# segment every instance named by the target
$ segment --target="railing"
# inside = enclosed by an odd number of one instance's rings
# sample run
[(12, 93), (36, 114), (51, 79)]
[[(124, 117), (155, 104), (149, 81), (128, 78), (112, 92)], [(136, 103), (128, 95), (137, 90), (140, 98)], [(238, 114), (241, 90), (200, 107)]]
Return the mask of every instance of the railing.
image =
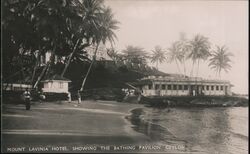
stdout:
[(181, 81), (194, 82), (215, 82), (219, 83), (217, 82), (222, 83), (231, 83), (227, 80), (223, 80), (213, 79), (206, 79), (199, 77), (195, 78), (197, 77), (191, 77), (187, 78), (181, 77), (162, 77), (150, 76), (148, 77), (143, 78), (140, 80), (146, 80), (161, 81), (173, 81), (177, 82)]

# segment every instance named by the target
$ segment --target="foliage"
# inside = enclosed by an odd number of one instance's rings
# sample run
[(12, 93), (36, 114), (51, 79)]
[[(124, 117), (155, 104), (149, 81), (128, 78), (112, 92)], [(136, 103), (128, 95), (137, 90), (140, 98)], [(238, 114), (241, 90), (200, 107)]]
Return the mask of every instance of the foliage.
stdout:
[[(51, 62), (50, 64), (54, 64), (55, 54), (58, 57), (67, 57), (66, 59), (62, 59), (61, 63), (69, 63), (73, 61), (79, 62), (88, 60), (86, 48), (91, 45), (95, 45), (100, 41), (104, 42), (107, 40), (114, 42), (113, 37), (116, 37), (112, 30), (117, 29), (117, 21), (113, 19), (113, 15), (110, 8), (107, 8), (102, 0), (83, 0), (85, 1), (77, 0), (7, 0), (2, 1), (3, 9), (2, 29), (3, 35), (3, 55), (5, 72), (6, 76), (10, 75), (14, 73), (9, 71), (10, 70), (19, 64), (13, 60), (20, 56), (19, 48), (24, 50), (23, 54), (34, 56), (33, 53), (38, 52), (39, 57), (48, 51), (52, 51)], [(38, 63), (34, 62), (29, 66), (32, 70)], [(52, 66), (44, 72), (48, 72), (54, 66)], [(13, 63), (16, 65), (11, 67), (9, 63)], [(33, 59), (34, 61), (38, 61), (40, 58)]]
[(230, 57), (234, 55), (233, 54), (229, 52), (226, 52), (229, 50), (225, 47), (227, 46), (223, 46), (221, 47), (217, 46), (216, 45), (217, 49), (216, 51), (213, 51), (212, 56), (210, 59), (210, 61), (209, 66), (216, 71), (216, 75), (218, 72), (220, 77), (220, 74), (223, 69), (226, 72), (231, 69), (231, 67), (230, 63), (232, 62), (230, 58)]
[(137, 66), (141, 65), (145, 65), (146, 64), (146, 60), (148, 56), (147, 52), (142, 48), (141, 47), (133, 46), (130, 45), (125, 48), (127, 49), (122, 50), (123, 55), (123, 59), (127, 61), (127, 64), (131, 64), (132, 66), (137, 65)]
[(196, 76), (198, 76), (199, 66), (200, 59), (201, 60), (207, 60), (207, 58), (211, 55), (210, 52), (210, 43), (207, 37), (205, 37), (199, 34), (198, 34), (190, 41), (191, 47), (191, 51), (189, 55), (188, 54), (188, 58), (190, 58), (193, 62), (193, 66), (197, 61), (197, 72)]
[(190, 41), (191, 47), (191, 51), (189, 55), (187, 56), (192, 59), (193, 62), (195, 62), (199, 60), (206, 60), (210, 55), (210, 51), (209, 53), (210, 47), (210, 41), (209, 43), (208, 38), (198, 34), (199, 35), (197, 35)]
[(156, 67), (158, 70), (158, 65), (159, 63), (163, 63), (166, 59), (165, 51), (159, 46), (155, 46), (155, 49), (151, 52), (153, 52), (151, 59), (152, 64), (153, 63), (156, 63)]

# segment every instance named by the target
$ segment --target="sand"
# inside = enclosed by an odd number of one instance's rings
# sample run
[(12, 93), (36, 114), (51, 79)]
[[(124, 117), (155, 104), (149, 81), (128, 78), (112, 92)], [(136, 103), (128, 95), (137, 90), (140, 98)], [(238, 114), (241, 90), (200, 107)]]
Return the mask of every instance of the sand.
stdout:
[[(12, 148), (25, 147), (26, 152), (35, 152), (29, 147), (48, 147), (49, 149), (54, 146), (66, 146), (67, 151), (60, 151), (63, 152), (78, 152), (73, 150), (73, 147), (87, 145), (98, 145), (98, 149), (102, 145), (113, 146), (146, 144), (150, 142), (150, 138), (133, 130), (131, 123), (124, 118), (129, 115), (131, 110), (137, 108), (143, 108), (143, 105), (139, 104), (133, 104), (110, 101), (100, 101), (86, 100), (79, 104), (76, 102), (42, 102), (44, 103), (33, 102), (30, 111), (25, 110), (25, 106), (22, 104), (17, 105), (4, 103), (2, 111), (2, 140), (3, 150), (15, 150)], [(45, 148), (45, 151), (37, 151), (40, 152), (47, 152)], [(12, 152), (14, 151), (7, 151)]]

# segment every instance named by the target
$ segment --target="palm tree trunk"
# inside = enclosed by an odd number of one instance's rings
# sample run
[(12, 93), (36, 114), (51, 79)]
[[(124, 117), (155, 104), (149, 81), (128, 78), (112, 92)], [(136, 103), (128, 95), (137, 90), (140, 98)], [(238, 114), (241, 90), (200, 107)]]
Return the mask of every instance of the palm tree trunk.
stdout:
[(186, 76), (186, 69), (185, 60), (183, 60), (184, 73), (184, 76)]
[[(36, 62), (32, 75), (31, 82), (31, 86), (33, 84), (34, 78), (39, 64), (39, 61), (40, 53), (37, 54), (39, 55), (36, 57)], [(41, 49), (39, 45), (39, 53), (41, 51)]]
[(219, 79), (221, 79), (221, 68), (219, 68)]
[(33, 88), (36, 88), (37, 85), (40, 81), (42, 77), (47, 69), (47, 65), (45, 66), (44, 67), (42, 71), (34, 85)]
[(49, 63), (48, 61), (47, 69), (45, 73), (46, 77), (49, 73), (49, 72), (51, 69), (52, 64), (54, 64), (55, 60), (55, 54), (54, 53), (56, 52), (52, 52), (51, 55)]
[(80, 40), (79, 38), (77, 41), (78, 42), (76, 42), (72, 52), (69, 56), (69, 58), (67, 62), (61, 75), (61, 77), (63, 77), (66, 71), (67, 70), (71, 60), (73, 56), (76, 51), (77, 46)]
[(38, 65), (39, 64), (38, 61), (37, 61), (34, 68), (32, 75), (31, 81), (31, 85), (33, 83), (36, 72)]
[[(21, 78), (24, 79), (25, 79), (24, 69), (25, 69), (23, 66), (23, 59), (22, 61), (24, 53), (23, 51), (20, 58), (20, 65), (22, 69), (21, 70)], [(23, 81), (22, 79), (21, 81)]]
[(180, 68), (178, 63), (176, 59), (175, 60), (178, 70), (178, 72), (181, 74)]
[(198, 77), (199, 69), (199, 62), (200, 60), (198, 58), (198, 63), (196, 75), (196, 79)]
[[(84, 79), (81, 86), (80, 91), (83, 91), (85, 83), (86, 83), (87, 78), (89, 74), (93, 64), (95, 60), (96, 55), (99, 45), (100, 42), (97, 43), (99, 44), (97, 44), (93, 58), (89, 68), (88, 69), (88, 70), (85, 77), (84, 78)], [(78, 95), (78, 97), (81, 97), (81, 96), (82, 95)], [(80, 98), (80, 99), (78, 98), (80, 100), (82, 99)]]
[(46, 71), (47, 72), (50, 66), (53, 61), (52, 58), (53, 60), (52, 55), (53, 57), (55, 52), (56, 46), (54, 46), (51, 57), (50, 56), (50, 61), (46, 64), (38, 78), (33, 87), (33, 88), (37, 88), (36, 87), (44, 75)]
[(192, 68), (190, 73), (190, 77), (194, 76), (193, 75), (193, 74), (194, 63), (195, 63), (193, 60)]

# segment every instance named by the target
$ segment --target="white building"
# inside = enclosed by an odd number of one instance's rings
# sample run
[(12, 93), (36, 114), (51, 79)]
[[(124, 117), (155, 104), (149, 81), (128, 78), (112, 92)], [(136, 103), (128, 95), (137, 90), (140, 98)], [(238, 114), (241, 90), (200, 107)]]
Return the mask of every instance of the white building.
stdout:
[(32, 85), (28, 84), (13, 83), (3, 83), (2, 88), (3, 90), (8, 91), (25, 91), (26, 89), (31, 90), (32, 89)]
[(189, 96), (204, 95), (219, 96), (228, 95), (232, 95), (231, 88), (233, 86), (229, 81), (217, 80), (208, 80), (200, 78), (179, 77), (167, 76), (148, 76), (150, 77), (143, 78), (138, 82), (132, 84), (142, 91), (142, 95), (147, 96)]
[(42, 92), (43, 91), (45, 93), (69, 93), (68, 89), (68, 85), (71, 81), (70, 80), (65, 78), (58, 75), (54, 75), (54, 76), (48, 79), (41, 81), (43, 84)]

